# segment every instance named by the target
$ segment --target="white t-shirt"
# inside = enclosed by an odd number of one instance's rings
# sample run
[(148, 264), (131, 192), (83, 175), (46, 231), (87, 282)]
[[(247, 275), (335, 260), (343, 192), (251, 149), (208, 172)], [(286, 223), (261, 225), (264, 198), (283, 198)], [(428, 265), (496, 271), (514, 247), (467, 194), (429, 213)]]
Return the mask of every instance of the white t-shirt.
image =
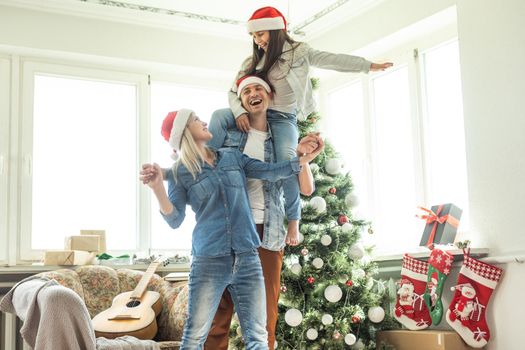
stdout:
[[(256, 224), (264, 224), (264, 204), (263, 181), (258, 179), (247, 178), (247, 190), (254, 220)], [(252, 158), (264, 161), (264, 146), (268, 133), (251, 128), (248, 134), (246, 144), (243, 153)]]

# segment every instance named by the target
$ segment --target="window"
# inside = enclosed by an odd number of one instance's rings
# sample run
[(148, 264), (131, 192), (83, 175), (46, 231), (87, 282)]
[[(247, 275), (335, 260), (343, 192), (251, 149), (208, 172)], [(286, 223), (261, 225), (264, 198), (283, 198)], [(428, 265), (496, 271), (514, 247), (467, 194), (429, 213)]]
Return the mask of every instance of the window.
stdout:
[(21, 258), (26, 259), (35, 258), (39, 251), (47, 249), (63, 249), (65, 236), (79, 234), (80, 229), (106, 229), (108, 249), (132, 251), (139, 247), (137, 206), (138, 172), (138, 100), (140, 78), (124, 75), (110, 81), (108, 72), (77, 69), (48, 65), (29, 64), (24, 69), (26, 86), (24, 103), (23, 136), (22, 210), (21, 217), (22, 243)]
[(4, 242), (4, 244), (0, 245), (0, 261), (6, 261), (8, 258), (7, 254), (8, 242), (7, 234), (8, 216), (7, 212), (8, 204), (8, 172), (9, 162), (8, 164), (9, 154), (8, 142), (9, 140), (9, 112), (10, 103), (9, 99), (10, 95), (9, 89), (10, 75), (9, 71), (10, 67), (10, 63), (8, 59), (0, 58), (0, 123), (2, 126), (0, 129), (0, 242)]
[(461, 87), (458, 41), (453, 41), (427, 51), (423, 53), (423, 63), (425, 87), (424, 95), (426, 118), (426, 139), (430, 162), (429, 167), (428, 203), (441, 203), (452, 202), (464, 210), (460, 223), (463, 230), (469, 227), (467, 180), (463, 117), (462, 93)]
[[(164, 118), (168, 112), (185, 108), (194, 110), (203, 121), (209, 122), (212, 112), (220, 107), (224, 108), (228, 106), (226, 90), (212, 90), (178, 85), (171, 83), (153, 82), (151, 88), (151, 160), (158, 163), (163, 167), (169, 167), (174, 162), (170, 157), (172, 150), (160, 134), (160, 129)], [(182, 225), (176, 231), (169, 227), (159, 213), (159, 208), (155, 197), (151, 194), (151, 245), (153, 249), (167, 249), (181, 251), (186, 254), (191, 248), (191, 238), (193, 229), (195, 225), (194, 213), (188, 205), (186, 212), (186, 217)]]
[(405, 59), (405, 64), (397, 62), (395, 67), (382, 73), (372, 74), (328, 93), (328, 116), (335, 119), (340, 127), (330, 131), (329, 138), (345, 160), (361, 203), (355, 211), (365, 213), (364, 218), (372, 221), (375, 234), (363, 236), (367, 244), (373, 244), (377, 255), (399, 253), (417, 249), (425, 223), (413, 217), (417, 212), (417, 206), (424, 204), (432, 205), (452, 202), (463, 209), (460, 230), (468, 230), (468, 200), (459, 58), (457, 40), (422, 51), (419, 62), (415, 59)]

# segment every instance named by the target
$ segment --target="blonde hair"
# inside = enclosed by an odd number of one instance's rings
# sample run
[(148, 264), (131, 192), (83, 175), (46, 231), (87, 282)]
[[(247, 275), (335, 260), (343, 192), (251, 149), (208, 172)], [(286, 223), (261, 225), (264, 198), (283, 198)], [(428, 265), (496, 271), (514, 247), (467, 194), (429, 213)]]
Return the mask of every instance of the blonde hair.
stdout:
[[(199, 148), (196, 143), (191, 133), (186, 124), (185, 129), (182, 136), (180, 150), (180, 159), (174, 164), (173, 169), (173, 174), (176, 181), (177, 170), (180, 164), (184, 165), (192, 175), (194, 180), (196, 179), (198, 174), (202, 171), (202, 164), (204, 161), (204, 155)], [(207, 147), (205, 147), (205, 152), (214, 153)], [(188, 124), (189, 123), (194, 115), (193, 112), (188, 120)]]

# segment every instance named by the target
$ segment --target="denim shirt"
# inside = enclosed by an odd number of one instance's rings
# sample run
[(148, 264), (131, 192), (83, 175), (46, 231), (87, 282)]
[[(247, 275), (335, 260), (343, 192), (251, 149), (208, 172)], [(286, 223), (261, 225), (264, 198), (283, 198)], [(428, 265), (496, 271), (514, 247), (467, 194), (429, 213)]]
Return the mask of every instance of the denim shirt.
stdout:
[(181, 163), (178, 168), (175, 181), (174, 176), (168, 176), (168, 196), (174, 207), (171, 213), (163, 216), (167, 223), (173, 228), (179, 227), (183, 221), (185, 216), (186, 205), (190, 204), (196, 216), (196, 225), (193, 231), (192, 240), (192, 256), (210, 257), (231, 255), (232, 251), (237, 254), (248, 252), (254, 250), (260, 246), (260, 240), (255, 228), (246, 188), (246, 177), (275, 181), (296, 174), (301, 170), (297, 157), (291, 160), (272, 164), (250, 158), (234, 148), (225, 148), (217, 151), (217, 157), (214, 167), (204, 163), (201, 171), (195, 180), (192, 175)]
[[(284, 225), (285, 214), (283, 193), (281, 181), (275, 182), (263, 181), (264, 207), (264, 225), (263, 238), (261, 246), (262, 248), (273, 251), (278, 251), (284, 248), (285, 244), (286, 233)], [(228, 146), (233, 147), (237, 146), (241, 152), (244, 152), (244, 148), (246, 144), (248, 134), (241, 132), (237, 129), (230, 129), (225, 142)], [(268, 135), (265, 141), (264, 148), (264, 158), (265, 162), (271, 163), (275, 162), (275, 156), (270, 126), (268, 129)]]
[[(310, 66), (343, 72), (362, 72), (369, 73), (371, 62), (361, 57), (344, 54), (337, 54), (316, 50), (312, 48), (307, 44), (302, 41), (294, 50), (289, 42), (285, 42), (283, 46), (283, 52), (271, 69), (276, 71), (276, 76), (285, 77), (296, 97), (297, 101), (297, 115), (299, 119), (304, 118), (316, 110), (315, 102), (313, 96), (309, 70)], [(228, 94), (230, 106), (235, 117), (236, 118), (247, 111), (242, 107), (241, 102), (236, 93), (236, 81), (246, 74), (251, 62), (251, 56), (243, 62), (240, 70), (237, 75)], [(265, 56), (259, 63), (257, 69), (261, 68), (264, 62)]]

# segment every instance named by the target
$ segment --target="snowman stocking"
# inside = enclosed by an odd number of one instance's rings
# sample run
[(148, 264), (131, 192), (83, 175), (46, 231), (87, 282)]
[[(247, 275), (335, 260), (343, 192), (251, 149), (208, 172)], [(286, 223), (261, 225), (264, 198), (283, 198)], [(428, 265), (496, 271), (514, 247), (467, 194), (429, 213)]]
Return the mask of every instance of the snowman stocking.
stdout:
[(406, 253), (403, 258), (403, 262), (401, 274), (400, 288), (397, 293), (398, 294), (394, 316), (397, 320), (407, 328), (411, 330), (419, 330), (424, 329), (430, 326), (432, 322), (426, 305), (423, 299), (423, 294), (425, 290), (428, 270), (428, 263), (423, 261), (418, 260), (411, 257)]
[(455, 293), (446, 314), (446, 320), (450, 325), (463, 339), (469, 345), (476, 348), (480, 348), (486, 345), (490, 337), (490, 332), (486, 322), (485, 315), (488, 303), (492, 293), (496, 287), (502, 273), (502, 269), (496, 267), (482, 262), (471, 257), (468, 252), (464, 252), (464, 262), (459, 275)]
[(447, 252), (439, 249), (433, 249), (428, 261), (429, 263), (427, 283), (427, 287), (423, 297), (430, 314), (433, 326), (439, 324), (442, 318), (443, 312), (443, 305), (441, 299), (443, 287), (446, 279), (450, 272), (453, 260), (453, 256)]

